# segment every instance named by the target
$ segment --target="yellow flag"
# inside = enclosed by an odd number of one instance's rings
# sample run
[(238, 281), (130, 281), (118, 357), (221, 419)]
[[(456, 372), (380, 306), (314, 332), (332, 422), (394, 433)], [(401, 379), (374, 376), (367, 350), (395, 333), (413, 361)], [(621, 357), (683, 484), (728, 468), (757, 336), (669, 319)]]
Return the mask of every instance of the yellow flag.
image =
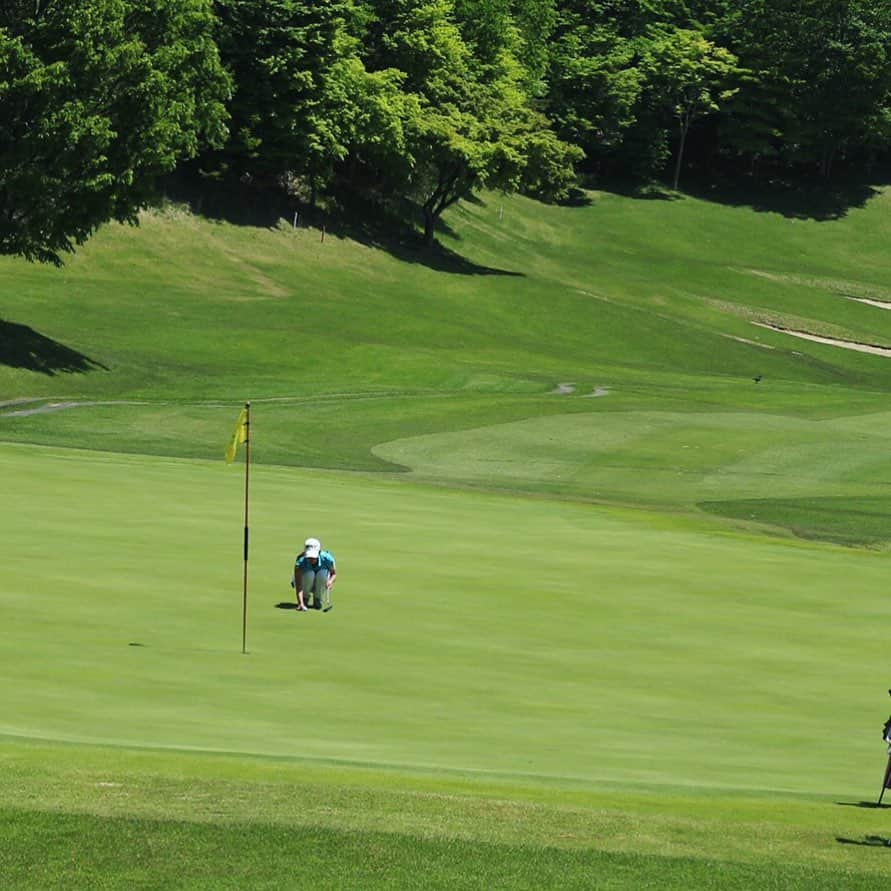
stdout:
[(248, 416), (246, 408), (242, 408), (237, 423), (230, 442), (226, 449), (225, 455), (227, 463), (232, 463), (235, 459), (237, 451), (238, 445), (247, 441), (248, 433), (248, 426), (247, 422)]

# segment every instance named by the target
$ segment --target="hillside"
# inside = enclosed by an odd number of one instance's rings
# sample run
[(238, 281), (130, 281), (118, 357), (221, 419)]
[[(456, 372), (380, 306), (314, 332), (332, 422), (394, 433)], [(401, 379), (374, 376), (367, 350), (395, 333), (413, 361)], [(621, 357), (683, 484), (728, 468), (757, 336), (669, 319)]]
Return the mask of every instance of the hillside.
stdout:
[(440, 251), (375, 243), (308, 228), (258, 228), (202, 219), (176, 206), (144, 215), (139, 227), (108, 226), (61, 270), (9, 259), (0, 262), (0, 400), (0, 439), (146, 454), (217, 458), (239, 403), (254, 402), (254, 458), (258, 463), (410, 474), (423, 481), (689, 511), (705, 510), (853, 543), (884, 540), (891, 420), (885, 405), (891, 374), (889, 358), (801, 339), (777, 327), (864, 344), (891, 346), (891, 265), (886, 248), (891, 221), (891, 192), (877, 190), (870, 200), (830, 219), (697, 200), (638, 200), (611, 193), (590, 193), (587, 205), (564, 209), (493, 195), (452, 212)]

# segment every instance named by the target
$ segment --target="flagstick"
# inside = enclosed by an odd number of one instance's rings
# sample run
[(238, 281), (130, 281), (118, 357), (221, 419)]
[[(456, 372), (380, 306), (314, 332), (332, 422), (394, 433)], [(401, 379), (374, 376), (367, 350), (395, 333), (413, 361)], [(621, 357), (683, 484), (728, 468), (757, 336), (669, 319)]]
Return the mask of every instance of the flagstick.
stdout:
[(243, 634), (242, 653), (246, 654), (246, 629), (247, 607), (248, 577), (248, 553), (249, 531), (249, 484), (250, 462), (250, 402), (246, 402), (245, 407), (246, 412), (245, 425), (246, 434), (245, 443), (245, 495), (244, 518), (244, 559), (243, 582)]

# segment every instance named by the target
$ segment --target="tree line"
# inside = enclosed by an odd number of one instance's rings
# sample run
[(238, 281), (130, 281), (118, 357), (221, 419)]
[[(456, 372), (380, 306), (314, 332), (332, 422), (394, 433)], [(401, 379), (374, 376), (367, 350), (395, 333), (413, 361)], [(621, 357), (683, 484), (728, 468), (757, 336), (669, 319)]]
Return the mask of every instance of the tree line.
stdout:
[(778, 169), (830, 178), (837, 163), (863, 168), (888, 158), (891, 144), (891, 4), (886, 0), (0, 0), (0, 252), (55, 263), (107, 219), (130, 220), (153, 198), (157, 179), (188, 160), (206, 176), (300, 189), (314, 202), (321, 194), (352, 192), (378, 200), (408, 199), (422, 211), (425, 241), (431, 241), (443, 210), (479, 188), (519, 191), (553, 201), (567, 197), (580, 172), (603, 171), (644, 180), (667, 173), (676, 189), (687, 167), (717, 168), (739, 178)]

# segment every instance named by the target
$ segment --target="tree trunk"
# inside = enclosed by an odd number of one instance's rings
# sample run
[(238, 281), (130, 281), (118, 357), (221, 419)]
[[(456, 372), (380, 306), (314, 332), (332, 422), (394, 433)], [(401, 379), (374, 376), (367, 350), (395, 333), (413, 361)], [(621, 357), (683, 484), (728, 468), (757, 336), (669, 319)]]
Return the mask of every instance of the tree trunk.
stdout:
[(680, 122), (680, 136), (677, 156), (675, 164), (673, 182), (673, 188), (676, 192), (678, 188), (681, 168), (685, 146), (687, 131), (690, 123), (682, 119)]
[(438, 220), (438, 214), (436, 214), (429, 208), (425, 206), (423, 209), (424, 215), (424, 227), (423, 244), (426, 246), (431, 246), (434, 240), (435, 231)]

